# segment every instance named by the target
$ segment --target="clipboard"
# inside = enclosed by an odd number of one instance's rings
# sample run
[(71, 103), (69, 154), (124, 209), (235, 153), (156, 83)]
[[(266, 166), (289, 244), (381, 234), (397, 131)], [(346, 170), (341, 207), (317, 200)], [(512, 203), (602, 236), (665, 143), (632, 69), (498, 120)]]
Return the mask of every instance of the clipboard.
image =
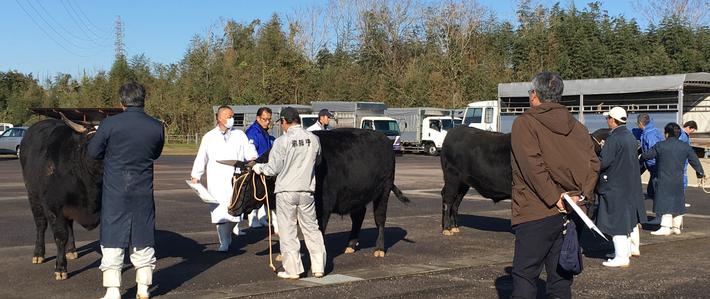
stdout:
[(201, 183), (192, 183), (191, 180), (186, 180), (187, 185), (194, 191), (203, 202), (211, 204), (219, 204), (219, 203), (208, 191)]

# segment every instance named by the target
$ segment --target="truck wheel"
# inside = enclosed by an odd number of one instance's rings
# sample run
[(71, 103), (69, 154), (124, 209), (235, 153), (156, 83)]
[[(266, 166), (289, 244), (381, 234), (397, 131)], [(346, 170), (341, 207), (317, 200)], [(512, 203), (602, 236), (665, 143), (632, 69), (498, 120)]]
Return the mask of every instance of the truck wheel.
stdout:
[(438, 152), (434, 144), (430, 143), (427, 143), (424, 148), (426, 154), (433, 156), (435, 156), (439, 153)]

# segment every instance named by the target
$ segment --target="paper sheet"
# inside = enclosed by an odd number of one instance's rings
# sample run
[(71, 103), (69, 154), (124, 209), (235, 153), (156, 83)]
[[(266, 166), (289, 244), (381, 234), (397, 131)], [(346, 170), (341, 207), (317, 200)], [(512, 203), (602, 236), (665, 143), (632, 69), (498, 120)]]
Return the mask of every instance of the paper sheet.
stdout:
[(213, 204), (220, 204), (217, 200), (213, 198), (206, 188), (200, 183), (192, 183), (191, 180), (186, 180), (187, 185), (198, 195), (203, 202)]
[(565, 193), (563, 197), (567, 203), (571, 206), (574, 211), (583, 221), (589, 228), (596, 232), (602, 237), (606, 240), (608, 241), (608, 240), (604, 235), (596, 226), (593, 222), (569, 196)]

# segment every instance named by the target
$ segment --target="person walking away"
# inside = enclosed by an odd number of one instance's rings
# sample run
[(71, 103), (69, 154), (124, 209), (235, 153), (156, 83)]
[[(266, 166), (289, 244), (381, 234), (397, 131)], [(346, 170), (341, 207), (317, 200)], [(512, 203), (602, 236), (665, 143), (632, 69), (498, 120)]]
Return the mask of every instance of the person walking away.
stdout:
[(318, 114), (318, 121), (306, 129), (309, 131), (331, 130), (330, 129), (329, 122), (332, 117), (333, 119), (333, 114), (327, 109), (321, 109)]
[(322, 233), (319, 229), (316, 214), (314, 198), (313, 194), (315, 190), (315, 165), (320, 161), (320, 147), (319, 138), (301, 127), (299, 114), (293, 107), (286, 107), (280, 113), (280, 125), (284, 134), (275, 140), (268, 163), (256, 163), (252, 168), (255, 173), (270, 176), (276, 176), (275, 189), (279, 235), (280, 251), (283, 257), (282, 265), (285, 271), (279, 272), (278, 277), (286, 279), (297, 279), (304, 271), (300, 254), (300, 242), (297, 235), (298, 226), (300, 228), (310, 255), (311, 269), (315, 277), (322, 277), (324, 273), (326, 254)]
[[(637, 116), (637, 125), (642, 131), (640, 139), (642, 153), (649, 150), (657, 143), (663, 140), (663, 134), (655, 126), (650, 116), (646, 113), (642, 113)], [(655, 189), (657, 182), (657, 169), (655, 163), (655, 158), (644, 162), (647, 170), (649, 171), (649, 178), (646, 195), (655, 201)]]
[(666, 139), (642, 154), (641, 159), (646, 160), (655, 158), (659, 173), (658, 178), (658, 186), (657, 193), (658, 197), (654, 202), (654, 212), (658, 215), (662, 215), (661, 220), (661, 227), (650, 234), (654, 235), (667, 236), (671, 234), (680, 234), (685, 206), (685, 201), (683, 185), (683, 169), (687, 160), (695, 170), (698, 178), (704, 178), (704, 172), (699, 160), (692, 148), (687, 144), (678, 138), (681, 133), (681, 129), (679, 125), (675, 123), (670, 123), (665, 126), (664, 131)]
[(232, 240), (232, 234), (241, 235), (239, 228), (240, 216), (233, 216), (228, 213), (228, 208), (231, 202), (233, 190), (232, 181), (235, 171), (235, 167), (218, 163), (219, 160), (235, 160), (244, 162), (256, 159), (257, 155), (255, 148), (249, 141), (243, 131), (234, 128), (233, 110), (228, 106), (224, 105), (219, 107), (215, 116), (217, 125), (203, 136), (200, 145), (197, 155), (194, 161), (191, 173), (191, 183), (199, 183), (202, 176), (206, 174), (208, 191), (220, 204), (210, 204), (211, 222), (216, 225), (220, 245), (216, 251), (227, 252)]
[[(256, 118), (253, 124), (248, 127), (245, 133), (250, 143), (254, 145), (259, 157), (270, 150), (273, 144), (275, 138), (268, 133), (272, 118), (272, 110), (267, 107), (260, 107), (256, 113)], [(263, 206), (257, 210), (253, 210), (248, 216), (248, 223), (251, 228), (259, 228), (268, 225), (268, 220), (265, 206)], [(272, 220), (275, 233), (278, 233), (278, 228), (276, 221), (275, 213), (272, 212)]]
[(153, 192), (154, 161), (160, 157), (164, 143), (164, 129), (162, 123), (144, 112), (145, 92), (143, 86), (135, 83), (128, 83), (119, 88), (119, 96), (124, 112), (104, 119), (88, 145), (88, 155), (94, 159), (104, 161), (104, 168), (102, 192), (101, 213), (100, 242), (102, 254), (100, 269), (103, 274), (103, 286), (107, 289), (103, 299), (120, 299), (121, 273), (123, 265), (125, 248), (131, 248), (130, 260), (136, 270), (137, 298), (144, 299), (149, 297), (148, 288), (152, 283), (152, 273), (155, 266), (155, 208)]
[(515, 245), (512, 274), (513, 278), (513, 287), (512, 298), (535, 298), (537, 294), (537, 280), (544, 264), (547, 274), (547, 295), (552, 298), (570, 298), (573, 275), (558, 266), (563, 237), (565, 217), (560, 211), (565, 209), (563, 194), (568, 193), (575, 202), (581, 202), (581, 196), (592, 198), (598, 175), (599, 163), (587, 128), (573, 117), (565, 106), (559, 104), (564, 87), (562, 79), (556, 73), (544, 72), (536, 75), (532, 80), (532, 88), (529, 92), (530, 108), (513, 122), (511, 142), (512, 148), (511, 160), (513, 180), (512, 184), (512, 227), (515, 233)]
[(629, 256), (640, 256), (640, 248), (639, 223), (645, 223), (646, 215), (643, 200), (643, 195), (637, 151), (637, 142), (634, 136), (626, 127), (627, 115), (625, 110), (620, 107), (613, 107), (610, 111), (603, 114), (607, 119), (607, 124), (611, 131), (602, 148), (600, 155), (601, 165), (599, 182), (597, 188), (599, 204), (596, 221), (597, 227), (604, 233), (612, 237), (614, 248), (614, 258), (603, 262), (604, 267), (628, 267), (630, 263)]

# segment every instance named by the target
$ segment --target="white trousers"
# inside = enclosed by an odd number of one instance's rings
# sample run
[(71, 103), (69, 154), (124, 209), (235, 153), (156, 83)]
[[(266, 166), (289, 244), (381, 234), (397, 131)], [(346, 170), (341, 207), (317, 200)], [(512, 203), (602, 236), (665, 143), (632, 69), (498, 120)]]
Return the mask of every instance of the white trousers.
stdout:
[[(108, 248), (101, 246), (102, 255), (101, 264), (99, 268), (101, 271), (112, 270), (121, 270), (123, 266), (124, 254), (124, 248)], [(136, 270), (145, 267), (150, 267), (154, 270), (156, 260), (155, 255), (155, 251), (153, 247), (144, 247), (142, 248), (132, 247), (130, 257), (131, 262)]]
[(326, 253), (322, 234), (318, 227), (313, 194), (306, 192), (281, 192), (276, 194), (277, 213), (279, 232), (279, 237), (280, 251), (283, 257), (282, 263), (286, 272), (291, 275), (304, 273), (304, 270), (300, 255), (300, 242), (297, 235), (299, 225), (310, 255), (311, 267), (312, 272), (324, 272), (326, 257)]

